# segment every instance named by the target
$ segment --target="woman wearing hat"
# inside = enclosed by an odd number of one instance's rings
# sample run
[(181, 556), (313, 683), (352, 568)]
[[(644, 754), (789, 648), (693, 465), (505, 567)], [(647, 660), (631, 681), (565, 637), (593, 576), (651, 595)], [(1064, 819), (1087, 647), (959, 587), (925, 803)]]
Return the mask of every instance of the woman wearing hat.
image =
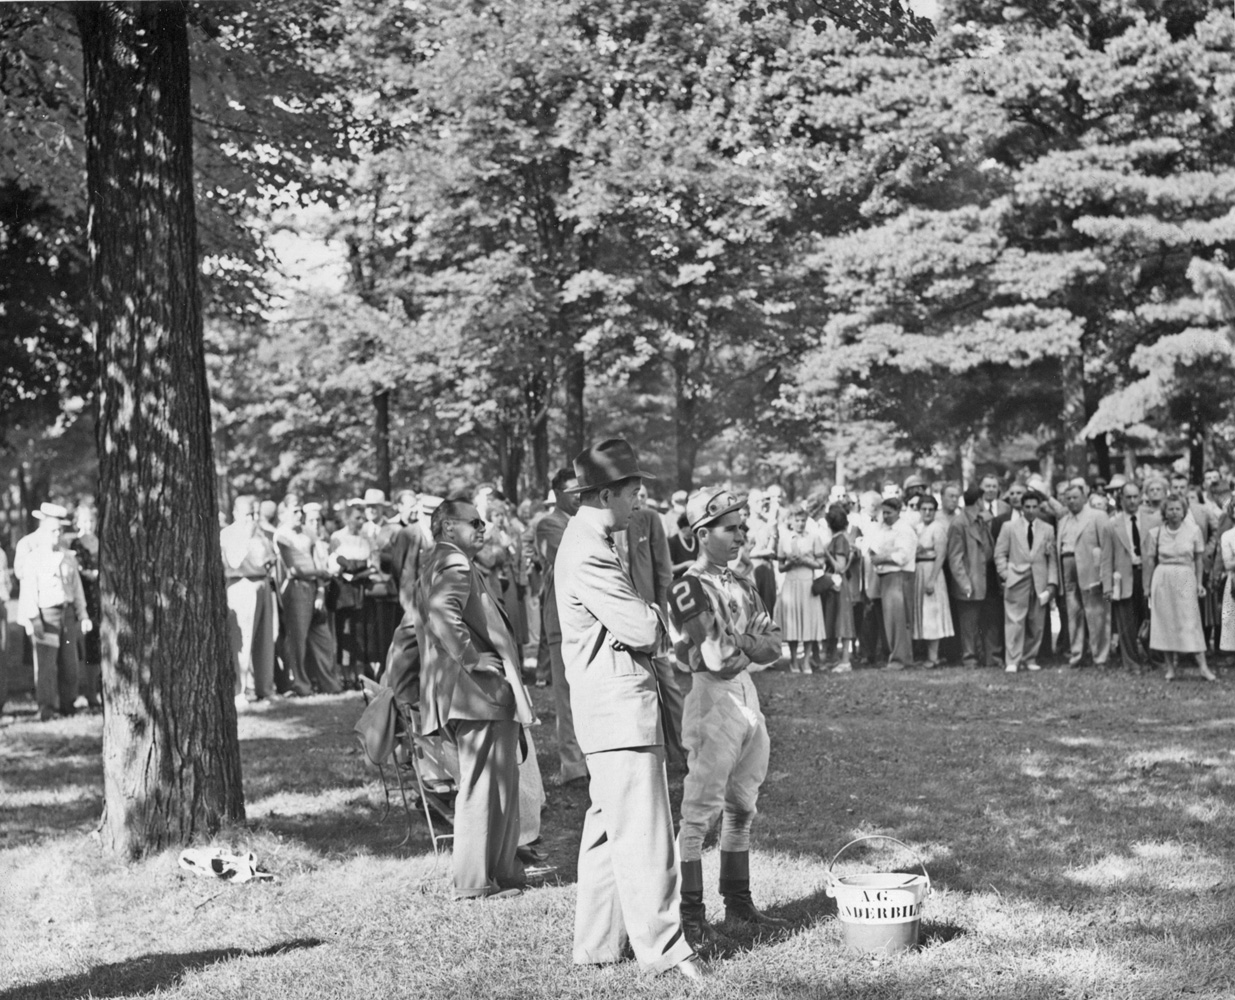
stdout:
[[(790, 672), (812, 674), (812, 664), (818, 665), (820, 644), (827, 638), (822, 601), (811, 591), (816, 572), (826, 567), (826, 547), (819, 535), (807, 531), (807, 511), (803, 505), (795, 504), (790, 510), (785, 530), (780, 535), (778, 554), (783, 577), (775, 608), (776, 621), (790, 650)], [(797, 650), (800, 643), (804, 645), (803, 658), (799, 664)]]

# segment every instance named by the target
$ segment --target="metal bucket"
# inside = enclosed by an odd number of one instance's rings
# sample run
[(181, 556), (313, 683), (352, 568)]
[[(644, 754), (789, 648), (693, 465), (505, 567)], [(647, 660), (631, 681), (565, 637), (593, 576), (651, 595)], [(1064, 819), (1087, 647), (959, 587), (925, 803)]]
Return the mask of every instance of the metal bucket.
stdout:
[[(845, 946), (865, 952), (890, 955), (911, 949), (918, 944), (922, 906), (930, 890), (930, 878), (919, 856), (899, 840), (881, 835), (872, 835), (856, 839), (847, 844), (834, 856), (826, 874), (825, 893), (836, 898)], [(832, 874), (834, 865), (844, 852), (856, 844), (872, 839), (887, 840), (899, 845), (912, 854), (922, 868), (923, 875), (873, 872), (839, 877)]]

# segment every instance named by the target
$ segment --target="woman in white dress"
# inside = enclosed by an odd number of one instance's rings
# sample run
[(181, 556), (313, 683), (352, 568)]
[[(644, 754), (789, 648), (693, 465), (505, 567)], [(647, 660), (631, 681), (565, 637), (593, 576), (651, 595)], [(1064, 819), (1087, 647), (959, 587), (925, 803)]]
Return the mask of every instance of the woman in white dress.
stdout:
[[(823, 603), (811, 590), (816, 571), (825, 566), (826, 546), (818, 535), (806, 532), (807, 513), (799, 504), (789, 511), (786, 529), (779, 534), (778, 555), (783, 577), (776, 603), (775, 619), (790, 650), (790, 672), (812, 673), (812, 662), (818, 660), (820, 645), (826, 637)], [(805, 645), (801, 666), (797, 654), (799, 642)]]
[(947, 558), (947, 526), (936, 518), (937, 504), (935, 497), (928, 494), (920, 497), (918, 510), (921, 521), (918, 530), (918, 541), (915, 586), (916, 607), (913, 622), (913, 639), (926, 641), (928, 654), (923, 667), (930, 669), (938, 666), (939, 641), (954, 635), (950, 605), (946, 584), (942, 575)]

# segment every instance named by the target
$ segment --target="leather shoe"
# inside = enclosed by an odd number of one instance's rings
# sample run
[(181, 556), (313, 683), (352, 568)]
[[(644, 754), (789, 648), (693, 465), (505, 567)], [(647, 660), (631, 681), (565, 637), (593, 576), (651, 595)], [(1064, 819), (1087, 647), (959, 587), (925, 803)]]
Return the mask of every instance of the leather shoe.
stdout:
[(673, 967), (675, 971), (686, 979), (697, 982), (703, 981), (709, 974), (707, 968), (696, 956), (692, 955), (677, 965)]

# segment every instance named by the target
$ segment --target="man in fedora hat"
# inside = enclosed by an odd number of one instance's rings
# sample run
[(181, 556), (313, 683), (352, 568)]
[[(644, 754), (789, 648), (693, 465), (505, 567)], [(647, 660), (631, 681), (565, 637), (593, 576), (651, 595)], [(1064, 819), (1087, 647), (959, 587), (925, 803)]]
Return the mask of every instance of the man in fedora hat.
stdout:
[(555, 563), (556, 598), (562, 633), (562, 651), (577, 736), (590, 773), (590, 802), (581, 837), (573, 957), (576, 965), (619, 962), (628, 941), (638, 962), (653, 973), (675, 968), (691, 979), (702, 978), (703, 970), (683, 934), (680, 919), (680, 881), (665, 766), (665, 730), (657, 674), (650, 655), (661, 651), (666, 636), (661, 612), (639, 596), (619, 562), (612, 534), (627, 527), (643, 479), (652, 477), (641, 469), (634, 449), (624, 439), (608, 439), (580, 453), (574, 461), (580, 507), (565, 529)]
[(75, 558), (61, 544), (61, 535), (69, 523), (69, 511), (58, 504), (43, 503), (33, 516), (40, 522), (35, 532), (25, 537), (18, 575), (21, 585), (17, 617), (33, 641), (37, 697), (40, 719), (46, 721), (58, 713), (65, 716), (74, 714), (79, 678), (77, 643), (79, 632), (89, 632), (94, 626), (88, 616), (84, 593)]
[(695, 677), (685, 701), (683, 739), (689, 754), (681, 808), (679, 842), (682, 875), (681, 912), (683, 930), (694, 948), (707, 951), (716, 945), (716, 934), (706, 918), (701, 858), (704, 839), (719, 815), (723, 816), (720, 839), (720, 890), (725, 901), (727, 921), (766, 927), (784, 927), (786, 922), (764, 915), (754, 904), (750, 893), (749, 843), (759, 790), (768, 769), (770, 742), (757, 691), (746, 668), (752, 663), (773, 664), (781, 654), (781, 632), (767, 611), (753, 584), (728, 569), (746, 542), (745, 503), (725, 488), (697, 490), (687, 501), (687, 517), (699, 543), (699, 558), (671, 588), (670, 611), (679, 640), (674, 647), (679, 660)]

